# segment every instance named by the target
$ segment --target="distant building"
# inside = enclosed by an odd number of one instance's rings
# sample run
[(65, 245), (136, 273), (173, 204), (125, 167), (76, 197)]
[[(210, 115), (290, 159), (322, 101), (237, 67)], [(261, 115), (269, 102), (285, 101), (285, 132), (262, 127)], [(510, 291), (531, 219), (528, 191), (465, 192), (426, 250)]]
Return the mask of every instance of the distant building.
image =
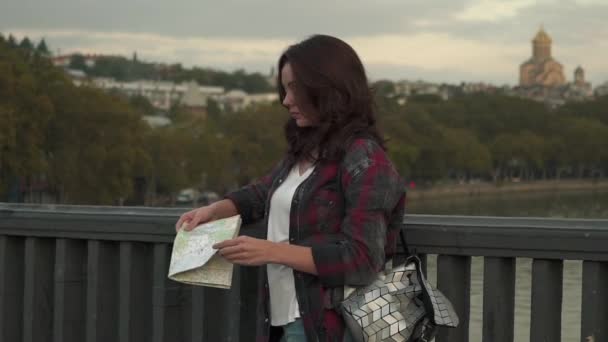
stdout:
[(51, 58), (53, 65), (66, 68), (69, 67), (73, 57), (77, 55), (80, 55), (84, 58), (84, 62), (87, 67), (91, 68), (95, 66), (97, 59), (105, 57), (109, 57), (107, 55), (95, 54), (87, 54), (71, 53), (73, 54), (62, 55)]
[(279, 98), (277, 93), (249, 94), (242, 90), (238, 89), (234, 89), (222, 94), (214, 97), (221, 109), (227, 111), (240, 111), (246, 109), (246, 108), (255, 104), (268, 104), (278, 100)]
[(65, 71), (72, 80), (77, 80), (82, 81), (86, 80), (87, 76), (85, 72), (81, 70), (65, 68)]
[(551, 107), (557, 107), (569, 101), (582, 101), (593, 98), (592, 85), (585, 80), (585, 70), (579, 65), (574, 72), (574, 82), (568, 83), (564, 75), (563, 66), (553, 58), (551, 52), (552, 44), (552, 40), (542, 27), (532, 41), (532, 57), (525, 62), (520, 67), (520, 79), (519, 86), (513, 89), (513, 94), (522, 97), (542, 102)]
[[(224, 93), (224, 88), (215, 86), (199, 86), (196, 82), (184, 83), (177, 84), (169, 81), (157, 81), (145, 80), (130, 82), (120, 82), (111, 78), (98, 77), (85, 80), (81, 80), (75, 79), (74, 82), (77, 86), (85, 84), (107, 90), (117, 90), (129, 96), (142, 96), (148, 99), (153, 106), (162, 110), (168, 111), (173, 104), (179, 103), (189, 88), (191, 93), (189, 97), (193, 98), (195, 92), (200, 93), (200, 96), (204, 98), (218, 96)], [(206, 106), (206, 98), (205, 101), (205, 108)]]
[(525, 62), (520, 67), (520, 80), (519, 85), (522, 87), (538, 86), (549, 87), (555, 87), (565, 85), (566, 81), (563, 70), (563, 66), (553, 58), (551, 54), (552, 40), (550, 36), (541, 27), (532, 41), (532, 57)]
[[(447, 100), (449, 97), (449, 93), (446, 87), (442, 85), (434, 83), (422, 81), (421, 80), (415, 81), (402, 80), (394, 84), (394, 94), (392, 94), (392, 97), (400, 99), (404, 97), (406, 98), (410, 96), (419, 95), (434, 95), (439, 97), (443, 100)], [(398, 101), (404, 104), (408, 101)]]
[(578, 101), (582, 101), (589, 98), (593, 97), (593, 92), (591, 84), (585, 80), (585, 74), (584, 69), (579, 65), (574, 72), (574, 82), (570, 83), (566, 85), (564, 90), (563, 97), (569, 100)]
[(168, 118), (164, 116), (156, 116), (146, 115), (142, 118), (151, 128), (163, 127), (171, 124), (171, 120)]
[(460, 85), (460, 89), (462, 93), (467, 94), (479, 93), (490, 94), (494, 94), (498, 92), (498, 88), (495, 86), (487, 83), (481, 82), (473, 83), (469, 82), (465, 82)]
[(197, 83), (192, 81), (187, 84), (187, 89), (181, 98), (179, 102), (181, 107), (190, 113), (197, 117), (206, 118), (207, 114), (207, 109), (208, 95), (206, 95), (201, 92)]

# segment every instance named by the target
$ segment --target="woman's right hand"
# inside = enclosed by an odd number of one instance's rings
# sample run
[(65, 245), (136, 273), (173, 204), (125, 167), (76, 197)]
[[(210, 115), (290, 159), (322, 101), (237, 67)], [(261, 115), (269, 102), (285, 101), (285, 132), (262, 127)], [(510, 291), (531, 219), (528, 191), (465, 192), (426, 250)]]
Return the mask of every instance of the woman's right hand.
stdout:
[(192, 210), (181, 215), (175, 226), (176, 232), (183, 228), (187, 231), (194, 229), (197, 225), (214, 220), (215, 212), (213, 205), (208, 205)]

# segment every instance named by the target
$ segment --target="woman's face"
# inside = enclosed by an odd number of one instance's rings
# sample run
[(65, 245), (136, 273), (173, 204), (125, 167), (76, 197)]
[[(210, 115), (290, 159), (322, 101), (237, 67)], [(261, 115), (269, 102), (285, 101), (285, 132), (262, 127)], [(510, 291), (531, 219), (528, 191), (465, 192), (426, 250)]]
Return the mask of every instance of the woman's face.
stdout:
[(313, 120), (309, 114), (302, 112), (296, 100), (296, 91), (297, 83), (290, 63), (285, 63), (281, 71), (281, 81), (286, 93), (282, 103), (287, 109), (294, 120), (299, 127), (309, 127), (318, 125), (317, 120)]

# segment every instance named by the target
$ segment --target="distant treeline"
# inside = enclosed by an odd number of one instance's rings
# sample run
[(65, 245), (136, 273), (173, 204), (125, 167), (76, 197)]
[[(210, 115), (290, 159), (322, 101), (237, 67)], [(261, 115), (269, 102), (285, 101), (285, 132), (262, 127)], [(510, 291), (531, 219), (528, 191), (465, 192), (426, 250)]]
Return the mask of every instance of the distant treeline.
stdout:
[[(92, 77), (107, 77), (122, 81), (151, 80), (170, 81), (178, 83), (193, 80), (202, 85), (219, 86), (224, 88), (228, 91), (234, 89), (241, 89), (248, 93), (258, 93), (271, 92), (275, 90), (265, 75), (257, 72), (249, 73), (241, 69), (231, 72), (199, 67), (185, 68), (180, 63), (172, 64), (163, 64), (140, 61), (135, 54), (130, 58), (119, 56), (99, 56), (93, 66), (87, 66), (84, 54), (75, 53), (70, 60), (69, 67), (75, 70), (80, 70)], [(25, 48), (33, 48), (49, 57), (50, 53), (44, 39), (35, 47), (28, 37), (24, 37), (21, 42), (17, 42), (14, 36), (10, 35), (5, 39), (10, 46)]]
[(85, 56), (78, 54), (72, 56), (69, 66), (71, 69), (80, 70), (93, 77), (109, 77), (121, 81), (150, 80), (170, 81), (178, 83), (195, 80), (201, 85), (220, 86), (227, 90), (240, 89), (250, 93), (261, 93), (273, 91), (274, 89), (263, 74), (257, 73), (248, 73), (243, 70), (237, 70), (233, 72), (228, 72), (199, 67), (185, 68), (179, 63), (170, 65), (138, 61), (136, 54), (130, 59), (119, 56), (103, 56), (97, 58), (95, 64), (90, 67), (86, 64)]
[[(86, 87), (76, 88), (60, 69), (52, 66), (40, 43), (23, 44), (0, 37), (0, 200), (34, 200), (43, 194), (60, 203), (97, 204), (168, 204), (182, 188), (193, 187), (220, 193), (248, 182), (268, 171), (284, 152), (283, 125), (288, 115), (278, 103), (255, 107), (239, 113), (210, 113), (206, 120), (191, 117), (187, 111), (176, 108), (172, 113), (173, 124), (153, 130), (141, 119), (149, 107), (141, 98), (132, 99)], [(432, 185), (437, 182), (476, 179), (503, 181), (516, 177), (524, 180), (590, 177), (604, 177), (608, 168), (608, 97), (582, 103), (573, 103), (552, 111), (533, 101), (496, 95), (475, 95), (459, 96), (446, 101), (430, 96), (410, 97), (405, 107), (378, 92), (376, 100), (379, 122), (388, 140), (389, 152), (406, 181)]]

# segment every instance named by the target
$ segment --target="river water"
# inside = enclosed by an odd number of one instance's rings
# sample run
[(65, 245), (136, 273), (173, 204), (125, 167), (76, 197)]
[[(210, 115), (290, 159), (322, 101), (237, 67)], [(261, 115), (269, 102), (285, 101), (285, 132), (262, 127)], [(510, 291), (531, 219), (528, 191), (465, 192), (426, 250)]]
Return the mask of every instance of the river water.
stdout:
[[(493, 216), (515, 216), (608, 219), (608, 192), (550, 192), (548, 193), (520, 194), (505, 194), (489, 196), (477, 196), (461, 198), (410, 200), (407, 211), (412, 214), (427, 214)], [(564, 261), (561, 341), (566, 342), (581, 341), (580, 323), (582, 262), (574, 260)], [(526, 258), (518, 258), (516, 262), (515, 317), (515, 342), (529, 342), (530, 333), (531, 269), (533, 260)], [(483, 257), (473, 257), (471, 269), (471, 301), (469, 329), (469, 342), (482, 342), (483, 274)], [(428, 277), (432, 284), (436, 284), (436, 256), (431, 254), (428, 258)]]

